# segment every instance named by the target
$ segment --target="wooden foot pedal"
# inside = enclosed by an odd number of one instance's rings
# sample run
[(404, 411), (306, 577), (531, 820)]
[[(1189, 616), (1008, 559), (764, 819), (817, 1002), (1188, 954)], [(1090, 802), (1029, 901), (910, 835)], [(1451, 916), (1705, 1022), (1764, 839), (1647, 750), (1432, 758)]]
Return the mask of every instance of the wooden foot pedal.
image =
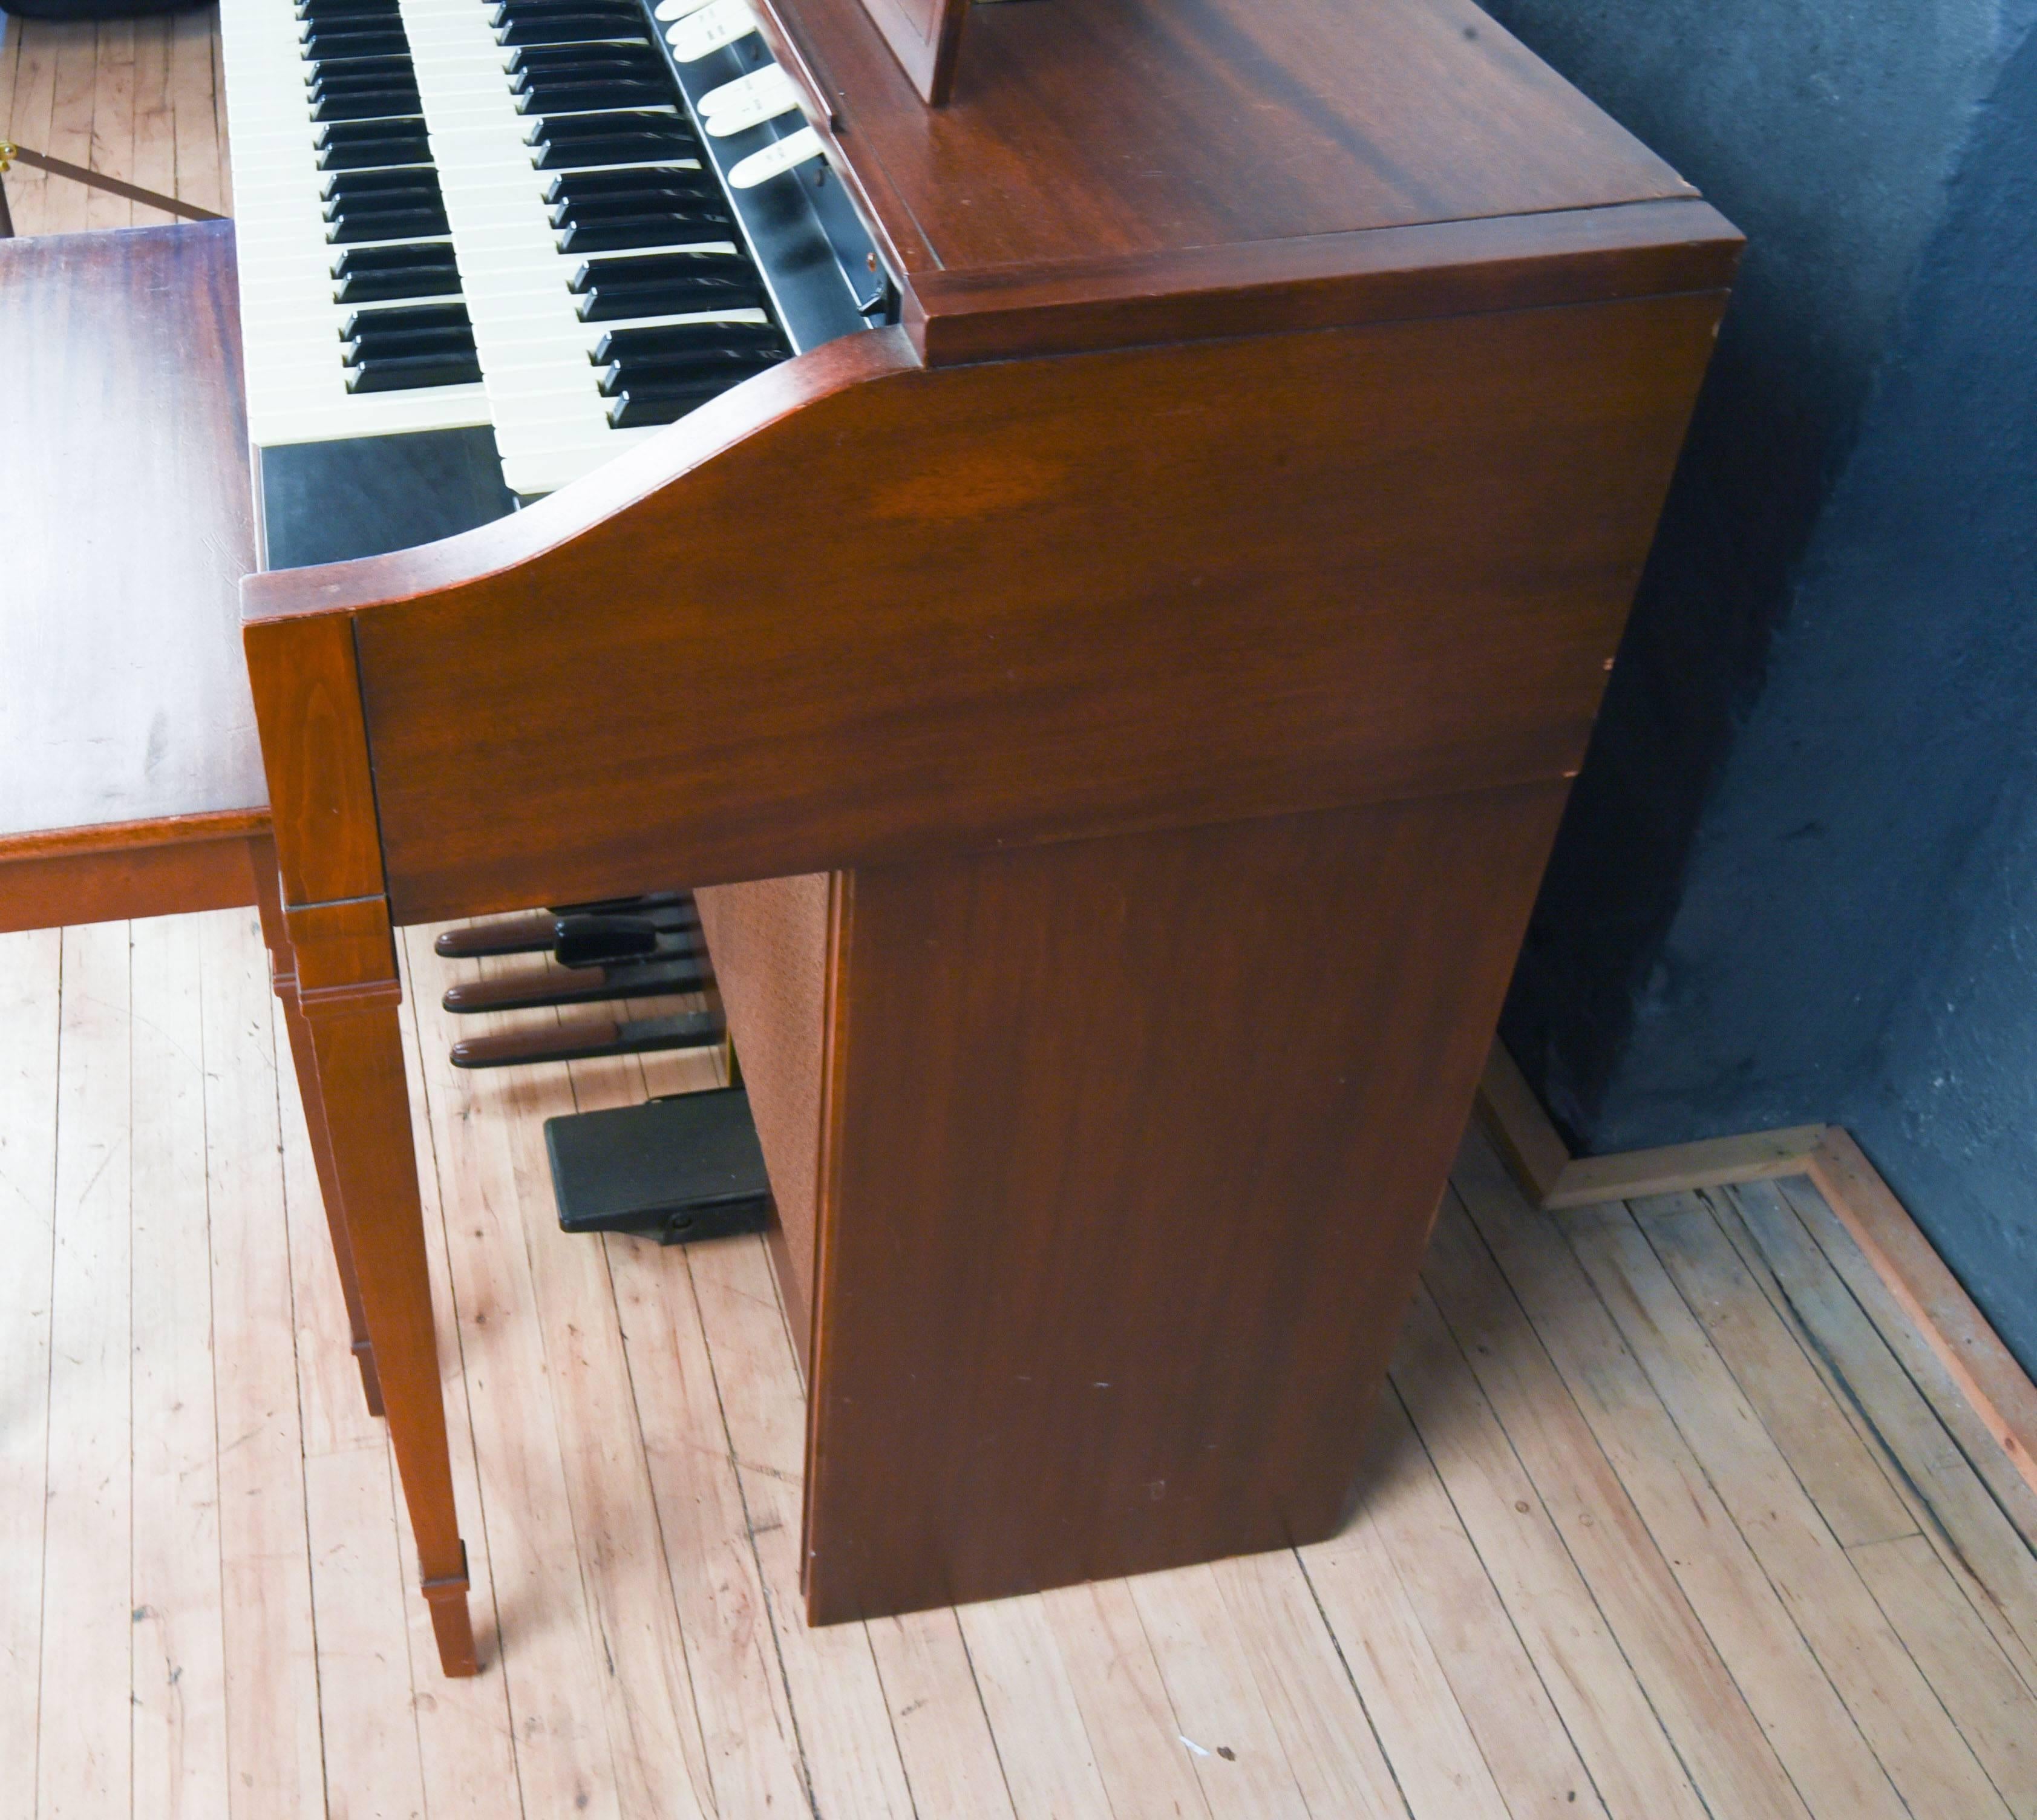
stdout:
[(541, 913), (444, 932), (436, 939), (435, 952), (447, 958), (474, 958), (550, 952), (565, 965), (591, 964), (631, 958), (656, 951), (662, 936), (697, 929), (697, 914), (690, 893), (665, 893), (594, 904), (557, 906)]
[(546, 1122), (546, 1137), (561, 1226), (567, 1232), (618, 1232), (656, 1239), (664, 1245), (764, 1230), (771, 1209), (769, 1182), (746, 1089), (731, 1088), (667, 1097), (627, 1108), (554, 1118)]
[(470, 1013), (567, 1006), (632, 998), (648, 998), (699, 993), (711, 978), (702, 955), (688, 948), (681, 948), (644, 961), (566, 971), (533, 971), (488, 980), (461, 982), (447, 989), (442, 997), (443, 1006), (450, 1013)]
[(449, 1058), (455, 1067), (478, 1069), (601, 1058), (629, 1054), (718, 1047), (725, 1036), (725, 1026), (718, 1013), (703, 1012), (618, 1021), (588, 1020), (505, 1035), (464, 1039), (452, 1045)]

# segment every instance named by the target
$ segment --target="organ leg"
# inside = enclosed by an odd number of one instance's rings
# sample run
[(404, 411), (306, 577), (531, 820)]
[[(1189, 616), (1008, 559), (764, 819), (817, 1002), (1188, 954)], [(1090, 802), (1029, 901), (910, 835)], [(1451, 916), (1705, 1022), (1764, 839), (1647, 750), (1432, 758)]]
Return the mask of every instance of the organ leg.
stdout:
[(331, 1141), (316, 1071), (313, 1046), (297, 994), (295, 956), (283, 914), (274, 848), (270, 840), (262, 838), (249, 842), (265, 942), (270, 952), (273, 987), (285, 1012), (287, 1038), (304, 1112), (313, 1159), (350, 1324), (351, 1349), (360, 1371), (365, 1400), (372, 1415), (384, 1413), (374, 1357), (361, 1303), (353, 1251), (334, 1171)]
[(301, 1012), (327, 1128), (336, 1188), (353, 1247), (358, 1295), (420, 1559), (422, 1582), (444, 1673), (453, 1677), (477, 1673), (465, 1548), (458, 1532), (410, 1117), (397, 1012), (399, 993), (393, 979), (383, 989), (308, 995)]

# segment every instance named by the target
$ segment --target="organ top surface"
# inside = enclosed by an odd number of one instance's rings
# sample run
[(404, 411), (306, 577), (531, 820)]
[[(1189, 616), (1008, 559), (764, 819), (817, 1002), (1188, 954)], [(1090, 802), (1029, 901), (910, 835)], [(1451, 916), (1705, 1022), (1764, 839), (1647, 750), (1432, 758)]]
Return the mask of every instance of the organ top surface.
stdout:
[[(998, 295), (1039, 311), (1041, 273), (1059, 274), (1063, 293), (1112, 288), (1113, 271), (1141, 271), (1145, 293), (1257, 285), (1273, 267), (1305, 253), (1322, 271), (1381, 256), (1340, 239), (1376, 230), (1531, 217), (1553, 246), (1588, 225), (1556, 214), (1695, 199), (1694, 188), (1467, 0), (1370, 0), (1361, 6), (1291, 0), (1038, 0), (973, 8), (948, 104), (928, 108), (856, 0), (771, 0), (838, 119), (838, 143), (924, 317), (940, 318)], [(1692, 207), (1650, 228), (1653, 240), (1732, 237), (1718, 218)], [(1192, 319), (1169, 324), (1170, 335), (1197, 332)]]

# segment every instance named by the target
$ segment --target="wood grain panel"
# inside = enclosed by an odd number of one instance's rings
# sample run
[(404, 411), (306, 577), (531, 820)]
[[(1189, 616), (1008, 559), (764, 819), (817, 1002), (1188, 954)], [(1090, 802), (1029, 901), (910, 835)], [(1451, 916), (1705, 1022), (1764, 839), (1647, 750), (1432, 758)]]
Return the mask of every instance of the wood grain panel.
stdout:
[(0, 669), (6, 697), (0, 725), (0, 834), (260, 808), (265, 799), (254, 718), (240, 646), (236, 586), (252, 562), (253, 543), (232, 229), (225, 223), (0, 241), (0, 385), (10, 450), (4, 543), (8, 585), (0, 593)]
[(1732, 279), (1741, 239), (1707, 203), (1685, 198), (1538, 216), (1381, 228), (1299, 239), (1077, 259), (965, 272), (920, 274), (905, 296), (902, 322), (929, 365), (1235, 335), (1302, 330), (1718, 288)]
[(701, 891), (697, 901), (766, 1164), (782, 1236), (775, 1249), (796, 1339), (805, 1359), (812, 1307), (825, 1027), (827, 1013), (830, 876), (822, 873)]
[(372, 897), (285, 908), (285, 917), (295, 965), (295, 983), (300, 1001), (308, 1006), (325, 993), (350, 994), (365, 986), (395, 997), (399, 978), (392, 933), (384, 900)]
[(248, 905), (257, 900), (246, 836), (230, 835), (221, 838), (95, 847), (86, 850), (9, 853), (0, 842), (0, 933), (174, 914)]
[(355, 899), (379, 895), (384, 884), (374, 787), (363, 725), (353, 623), (346, 615), (334, 615), (249, 625), (244, 633), (246, 664), (266, 733), (263, 749), (285, 904), (291, 906)]
[(969, 271), (1062, 258), (1244, 243), (1417, 222), (1578, 209), (1694, 193), (1688, 184), (1468, 0), (1373, 0), (1363, 7), (1324, 6), (1314, 0), (1083, 0), (1083, 3), (973, 7), (949, 104), (930, 110), (860, 0), (771, 0), (826, 81), (860, 164), (879, 164), (896, 199), (892, 228), (914, 270)]
[(861, 0), (866, 11), (922, 98), (935, 105), (944, 104), (950, 96), (964, 21), (970, 9), (970, 0)]
[(1335, 1529), (1354, 1485), (1367, 1417), (1385, 1368), (1565, 791), (1558, 784), (858, 872), (844, 961), (841, 1068), (822, 1220), (807, 1513), (808, 1615), (815, 1623), (1003, 1594), (1312, 1540)]
[(709, 407), (578, 489), (430, 550), (250, 581), (255, 612), (387, 603), (359, 619), (359, 645), (392, 903), (399, 922), (618, 894), (674, 875), (705, 885), (898, 859), (939, 847), (1020, 843), (1427, 793), (1560, 774), (1578, 762), (1721, 301), (1709, 294), (927, 372), (892, 331), (839, 344)]

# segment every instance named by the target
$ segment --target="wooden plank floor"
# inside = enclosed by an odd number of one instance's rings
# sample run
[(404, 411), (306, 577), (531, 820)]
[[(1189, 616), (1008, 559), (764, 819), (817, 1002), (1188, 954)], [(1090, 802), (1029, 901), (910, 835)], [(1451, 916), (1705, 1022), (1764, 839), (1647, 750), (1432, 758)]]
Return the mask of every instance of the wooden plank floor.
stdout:
[[(231, 184), (225, 132), (216, 8), (142, 19), (96, 22), (9, 18), (0, 53), (0, 138), (219, 212), (230, 212)], [(2, 178), (17, 233), (25, 235), (168, 223), (175, 218), (159, 210), (18, 165)]]
[(783, 1316), (756, 1240), (676, 1251), (557, 1232), (542, 1158), (542, 1118), (686, 1084), (671, 1061), (459, 1075), (436, 997), (455, 971), (412, 931), (408, 1029), (461, 1503), (487, 1671), (466, 1684), (437, 1676), (382, 1427), (364, 1413), (252, 914), (239, 912), (0, 938), (0, 1816), (637, 1815), (1380, 1818), (2037, 1816), (2037, 1508), (1829, 1212), (1801, 1181), (1546, 1216), (1529, 1211), (1476, 1137), (1461, 1156), (1386, 1400), (1362, 1503), (1344, 1534), (1319, 1546), (955, 1610), (811, 1632), (796, 1598), (801, 1395)]

